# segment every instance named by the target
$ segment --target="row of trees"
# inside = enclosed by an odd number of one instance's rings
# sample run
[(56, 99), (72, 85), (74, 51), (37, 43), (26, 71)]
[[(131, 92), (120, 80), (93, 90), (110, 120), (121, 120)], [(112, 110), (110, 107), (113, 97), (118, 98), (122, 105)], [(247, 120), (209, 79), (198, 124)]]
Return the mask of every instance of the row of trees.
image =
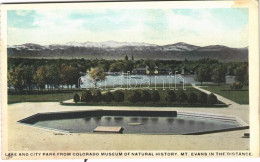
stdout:
[[(183, 91), (181, 91), (178, 93), (176, 95), (174, 91), (169, 91), (166, 96), (165, 100), (169, 103), (178, 102), (181, 104), (182, 103), (187, 102), (190, 104), (198, 103), (203, 104), (216, 104), (217, 102), (218, 101), (216, 96), (212, 93), (208, 95), (207, 94), (202, 92), (198, 95), (196, 93), (192, 92), (191, 92), (187, 94)], [(161, 99), (160, 95), (157, 91), (153, 91), (151, 94), (147, 91), (137, 92), (139, 91), (135, 91), (129, 96), (128, 100), (133, 103), (142, 102), (144, 103), (149, 102), (159, 102)]]
[(115, 60), (95, 59), (87, 60), (83, 58), (81, 59), (37, 59), (15, 58), (8, 58), (8, 69), (12, 69), (20, 65), (30, 65), (38, 67), (44, 65), (51, 65), (51, 64), (59, 66), (63, 64), (70, 64), (74, 66), (78, 66), (82, 72), (92, 67), (100, 67), (104, 69), (104, 71), (113, 71), (117, 72), (126, 71), (132, 71), (133, 68), (146, 67), (147, 64), (150, 68), (156, 66), (160, 68), (169, 68), (175, 71), (180, 71), (184, 67), (190, 71), (194, 72), (198, 71), (198, 68), (202, 66), (209, 68), (209, 71), (213, 71), (216, 67), (221, 66), (225, 69), (227, 75), (235, 75), (237, 68), (243, 64), (247, 66), (247, 62), (219, 62), (216, 60), (212, 59), (190, 60), (181, 61), (173, 60), (142, 60), (144, 59), (136, 60), (125, 58), (121, 58), (121, 60)]
[(99, 91), (97, 90), (93, 91), (84, 91), (81, 96), (81, 97), (76, 93), (74, 96), (74, 102), (76, 102), (76, 103), (80, 101), (83, 102), (102, 102), (100, 101), (109, 102), (113, 102), (111, 101), (119, 102), (123, 102), (124, 100), (124, 93), (122, 91), (108, 92), (103, 94)]
[[(196, 93), (192, 92), (191, 92), (187, 94), (183, 91), (178, 92), (176, 95), (174, 91), (169, 91), (167, 94), (165, 99), (168, 103), (179, 102), (180, 104), (184, 102), (188, 102), (190, 104), (200, 103), (201, 104), (210, 104), (208, 105), (216, 104), (218, 100), (216, 96), (212, 93), (208, 95), (206, 93), (202, 92), (197, 95)], [(85, 102), (99, 102), (103, 101), (108, 103), (114, 101), (120, 103), (118, 102), (123, 102), (125, 98), (125, 95), (123, 91), (108, 92), (103, 94), (100, 91), (96, 90), (94, 91), (84, 91), (81, 96), (81, 97), (76, 93), (74, 96), (74, 102), (80, 102), (78, 101)], [(161, 99), (160, 95), (158, 91), (154, 91), (151, 93), (145, 90), (140, 92), (138, 91), (134, 91), (129, 95), (127, 99), (132, 103), (134, 103), (143, 102), (144, 104), (148, 102), (159, 102)]]
[(137, 67), (143, 67), (147, 66), (152, 67), (156, 66), (160, 68), (170, 68), (174, 71), (180, 71), (184, 67), (196, 74), (196, 80), (202, 83), (212, 81), (219, 84), (225, 82), (225, 75), (236, 75), (236, 82), (246, 85), (248, 84), (248, 63), (221, 63), (215, 60), (206, 59), (202, 60), (194, 61), (157, 60), (129, 60), (127, 56), (122, 60), (101, 60), (93, 59), (95, 60), (75, 59), (70, 60), (56, 59), (49, 60), (47, 59), (26, 59), (8, 58), (8, 85), (14, 87), (16, 91), (22, 92), (26, 88), (28, 92), (34, 89), (44, 89), (46, 85), (48, 89), (58, 88), (62, 85), (66, 85), (72, 87), (73, 85), (77, 85), (77, 81), (81, 74), (86, 72), (87, 69), (95, 69), (93, 80), (96, 81), (96, 77), (100, 79), (104, 78), (104, 72), (109, 71), (113, 72), (130, 71)]
[[(223, 65), (210, 66), (204, 65), (202, 65), (197, 69), (196, 74), (196, 80), (202, 83), (205, 82), (209, 82), (211, 81), (219, 84), (221, 83), (225, 83), (225, 78), (228, 73), (229, 68), (228, 70), (227, 66)], [(248, 85), (248, 63), (243, 63), (239, 65), (238, 65), (232, 69), (232, 75), (235, 75), (235, 81), (242, 84), (247, 85)]]
[(21, 92), (25, 89), (30, 92), (34, 89), (45, 89), (46, 84), (48, 90), (52, 90), (56, 88), (60, 89), (60, 86), (65, 85), (69, 86), (72, 88), (73, 85), (77, 85), (78, 78), (80, 77), (80, 71), (78, 67), (77, 66), (69, 65), (63, 65), (59, 66), (55, 65), (51, 64), (53, 65), (44, 65), (37, 67), (30, 65), (19, 65), (15, 68), (9, 69), (8, 74), (8, 85), (14, 87), (16, 92), (17, 91)]

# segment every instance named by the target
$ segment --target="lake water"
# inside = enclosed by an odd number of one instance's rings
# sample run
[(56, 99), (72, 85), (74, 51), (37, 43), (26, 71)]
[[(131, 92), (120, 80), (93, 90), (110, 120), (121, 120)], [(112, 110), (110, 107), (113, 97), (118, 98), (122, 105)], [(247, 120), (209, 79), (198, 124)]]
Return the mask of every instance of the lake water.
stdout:
[[(161, 86), (168, 87), (174, 87), (175, 84), (185, 84), (183, 85), (190, 84), (199, 84), (199, 82), (195, 81), (195, 76), (193, 75), (155, 75), (157, 76), (151, 75), (153, 76), (145, 75), (108, 75), (110, 76), (106, 76), (106, 79), (102, 81), (97, 82), (96, 86), (99, 87), (111, 87), (118, 88), (128, 86), (129, 88), (134, 87), (163, 87)], [(91, 80), (88, 75), (81, 77), (79, 81), (81, 89), (82, 88), (88, 88), (95, 87), (95, 85)]]
[[(95, 117), (86, 117), (70, 119), (62, 119), (39, 121), (33, 125), (49, 128), (67, 131), (72, 132), (92, 132), (98, 126), (112, 126), (123, 127), (123, 133), (131, 133), (152, 134), (184, 134), (198, 132), (217, 130), (230, 128), (234, 128), (238, 126), (235, 122), (229, 122), (213, 119), (205, 119), (189, 117), (177, 116), (179, 117), (151, 117), (143, 116), (135, 117), (127, 116), (99, 116)], [(139, 123), (137, 124), (130, 124), (132, 123)]]

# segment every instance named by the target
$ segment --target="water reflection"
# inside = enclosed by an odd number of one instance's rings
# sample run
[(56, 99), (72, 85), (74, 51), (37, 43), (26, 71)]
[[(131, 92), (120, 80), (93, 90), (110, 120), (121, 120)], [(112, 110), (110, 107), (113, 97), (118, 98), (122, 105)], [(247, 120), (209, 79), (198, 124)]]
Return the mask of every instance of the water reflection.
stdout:
[(111, 117), (105, 117), (106, 120), (110, 121), (111, 119)]
[(136, 117), (132, 117), (131, 116), (130, 121), (134, 121), (134, 122), (138, 121), (138, 118)]
[(149, 119), (146, 117), (142, 117), (141, 120), (143, 121), (147, 121)]
[(200, 121), (199, 124), (203, 125), (207, 124), (203, 121)]
[(182, 124), (186, 121), (183, 119), (177, 119), (177, 123), (180, 124)]
[(82, 119), (85, 120), (87, 122), (91, 120), (91, 117), (86, 117)]
[(101, 119), (101, 117), (99, 115), (98, 117), (94, 117), (92, 118), (96, 121), (100, 121)]
[(193, 120), (188, 120), (188, 122), (190, 125), (194, 125), (195, 123), (195, 121)]
[(151, 120), (154, 124), (155, 123), (158, 121), (158, 118), (156, 117), (152, 117)]
[(114, 117), (114, 120), (123, 120), (123, 117)]
[(166, 119), (168, 123), (170, 123), (174, 122), (174, 118), (168, 118)]
[(209, 121), (201, 119), (188, 117), (158, 117), (136, 116), (130, 116), (126, 117), (122, 116), (98, 116), (94, 117), (85, 117), (72, 119), (54, 120), (40, 121), (35, 124), (44, 127), (57, 129), (64, 130), (68, 130), (76, 132), (91, 132), (98, 126), (119, 126), (124, 128), (124, 133), (149, 133), (162, 134), (166, 133), (175, 134), (182, 134), (190, 132), (207, 131), (220, 129), (231, 128), (237, 127), (236, 123), (229, 123), (225, 121), (218, 121), (211, 119), (214, 121)]

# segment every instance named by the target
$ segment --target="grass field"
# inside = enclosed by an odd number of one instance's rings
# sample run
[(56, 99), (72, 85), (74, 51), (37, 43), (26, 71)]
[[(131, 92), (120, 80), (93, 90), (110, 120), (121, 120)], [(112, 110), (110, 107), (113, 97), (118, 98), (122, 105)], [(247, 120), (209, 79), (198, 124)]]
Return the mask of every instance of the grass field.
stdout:
[(48, 92), (36, 94), (14, 94), (8, 95), (8, 104), (14, 103), (25, 102), (58, 102), (71, 99), (75, 93), (74, 91), (62, 91), (58, 92)]
[[(56, 90), (52, 92), (52, 91), (45, 90), (43, 91), (34, 91), (30, 94), (18, 94), (14, 92), (12, 92), (8, 93), (8, 104), (14, 103), (25, 102), (58, 102), (66, 100), (72, 99), (74, 95), (77, 92), (81, 97), (81, 94), (83, 90), (77, 89), (65, 89), (65, 88), (63, 89), (58, 91)], [(180, 89), (182, 88), (182, 84), (177, 86), (179, 90)], [(113, 89), (113, 87), (107, 87), (107, 89)], [(162, 85), (158, 85), (158, 87), (163, 87), (162, 86)], [(126, 88), (126, 86), (122, 86), (122, 88)], [(167, 86), (166, 90), (168, 88)], [(126, 92), (128, 91), (123, 91)], [(157, 88), (159, 89), (161, 88)]]
[(240, 104), (249, 104), (249, 91), (248, 86), (242, 86), (244, 87), (240, 90), (231, 90), (229, 85), (219, 85), (221, 86), (214, 85), (210, 85), (206, 87), (200, 87), (206, 90), (208, 90), (214, 93), (218, 94), (231, 100)]

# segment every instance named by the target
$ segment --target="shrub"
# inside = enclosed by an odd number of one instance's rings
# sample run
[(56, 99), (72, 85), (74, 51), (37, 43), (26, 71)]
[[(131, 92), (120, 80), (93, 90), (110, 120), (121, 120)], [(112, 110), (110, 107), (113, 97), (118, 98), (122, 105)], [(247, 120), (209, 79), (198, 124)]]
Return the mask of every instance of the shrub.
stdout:
[(178, 94), (177, 100), (179, 100), (177, 101), (181, 103), (186, 101), (188, 98), (186, 94), (182, 91)]
[(141, 99), (141, 95), (138, 91), (134, 91), (129, 97), (128, 100), (133, 103), (136, 103), (140, 101)]
[(153, 91), (153, 93), (151, 95), (151, 100), (154, 102), (156, 102), (160, 101), (160, 96), (158, 92), (159, 91)]
[(94, 102), (98, 102), (102, 101), (102, 95), (100, 91), (98, 89), (97, 91), (93, 91), (92, 93), (92, 97)]
[(196, 94), (192, 92), (191, 92), (188, 97), (188, 103), (192, 104), (197, 102), (198, 100), (198, 98)]
[(80, 100), (80, 96), (76, 93), (73, 98), (75, 103), (78, 103)]
[(84, 91), (81, 96), (81, 101), (85, 102), (89, 102), (92, 101), (92, 95), (90, 91)]
[(218, 101), (216, 96), (212, 93), (208, 95), (207, 99), (207, 103), (210, 104), (216, 104), (217, 102)]
[(123, 102), (124, 100), (124, 92), (120, 91), (115, 91), (114, 94), (114, 98), (115, 102)]
[(199, 95), (198, 99), (199, 103), (204, 104), (208, 103), (207, 102), (207, 94), (203, 92), (202, 91)]
[(176, 101), (176, 95), (174, 91), (169, 91), (165, 99), (166, 101), (170, 103)]
[(236, 82), (230, 85), (231, 90), (239, 90), (243, 88), (243, 84), (240, 82)]
[(141, 99), (144, 103), (147, 102), (151, 101), (151, 94), (147, 91), (142, 91)]
[(104, 94), (103, 95), (103, 101), (105, 102), (109, 102), (113, 101), (114, 97), (113, 93), (109, 92), (108, 92)]

